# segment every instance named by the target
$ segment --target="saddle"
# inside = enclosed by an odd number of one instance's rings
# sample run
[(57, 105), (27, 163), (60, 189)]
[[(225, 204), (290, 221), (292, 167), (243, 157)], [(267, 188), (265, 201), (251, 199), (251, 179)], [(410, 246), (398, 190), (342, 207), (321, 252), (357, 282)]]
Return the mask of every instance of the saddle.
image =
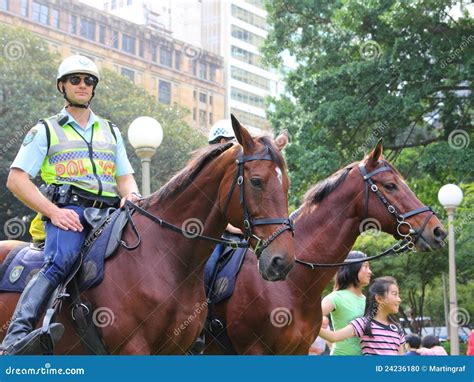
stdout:
[[(62, 286), (59, 286), (53, 294), (47, 307), (41, 330), (43, 338), (48, 336), (50, 346), (45, 347), (46, 354), (52, 354), (54, 344), (47, 334), (57, 312), (61, 308), (62, 299), (69, 296), (72, 301), (71, 313), (79, 336), (86, 350), (92, 354), (108, 354), (92, 319), (92, 307), (90, 303), (81, 301), (80, 293), (99, 284), (104, 278), (104, 261), (113, 255), (121, 242), (122, 232), (130, 216), (128, 211), (112, 208), (100, 210), (95, 208), (87, 208), (84, 213), (85, 219), (92, 227), (91, 232), (84, 242), (84, 246), (71, 274)], [(7, 292), (22, 292), (30, 280), (43, 266), (44, 254), (42, 247), (36, 245), (24, 244), (12, 250), (0, 268), (0, 291)]]

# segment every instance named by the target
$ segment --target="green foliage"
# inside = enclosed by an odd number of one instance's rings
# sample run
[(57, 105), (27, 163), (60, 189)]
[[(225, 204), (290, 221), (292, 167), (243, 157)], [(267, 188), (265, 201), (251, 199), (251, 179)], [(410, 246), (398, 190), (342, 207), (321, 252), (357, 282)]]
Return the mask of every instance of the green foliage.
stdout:
[[(44, 41), (22, 28), (13, 28), (0, 25), (0, 52), (5, 52), (0, 57), (0, 96), (2, 101), (0, 108), (0, 148), (1, 152), (0, 183), (5, 184), (9, 167), (17, 152), (27, 131), (40, 119), (58, 113), (64, 104), (62, 96), (56, 89), (55, 82), (57, 69), (61, 58), (49, 51)], [(120, 129), (125, 142), (138, 184), (141, 185), (141, 168), (139, 160), (128, 142), (126, 133), (129, 125), (136, 118), (143, 115), (154, 117), (161, 123), (164, 133), (163, 141), (151, 163), (152, 174), (151, 189), (158, 189), (178, 170), (184, 165), (191, 151), (207, 143), (205, 138), (187, 125), (183, 120), (187, 112), (175, 106), (163, 106), (153, 97), (123, 77), (109, 70), (105, 70), (101, 73), (102, 79), (96, 90), (96, 95), (92, 103), (92, 108), (97, 114), (114, 122)], [(4, 187), (0, 194), (0, 221), (5, 221), (15, 216), (21, 217), (33, 214), (9, 193)]]
[[(267, 4), (271, 29), (263, 50), (267, 62), (281, 70), (285, 78), (288, 92), (284, 97), (271, 100), (269, 117), (276, 130), (288, 129), (292, 140), (286, 151), (292, 185), (290, 202), (297, 206), (308, 187), (344, 165), (360, 159), (374, 147), (380, 136), (384, 139), (385, 155), (402, 173), (410, 187), (424, 204), (433, 206), (446, 226), (446, 216), (437, 199), (438, 190), (445, 183), (455, 183), (462, 187), (465, 194), (464, 202), (456, 212), (456, 256), (459, 299), (473, 318), (472, 294), (474, 239), (474, 205), (473, 201), (474, 175), (474, 132), (472, 128), (472, 82), (474, 65), (474, 51), (473, 19), (466, 13), (455, 18), (452, 8), (459, 2), (452, 0), (428, 0), (418, 1), (390, 0), (298, 1), (274, 0)], [(447, 246), (435, 252), (407, 254), (373, 262), (375, 276), (394, 275), (401, 286), (403, 314), (430, 315), (442, 322), (442, 297), (432, 291), (439, 287), (442, 272), (448, 273)], [(395, 242), (390, 236), (363, 234), (354, 246), (372, 255), (380, 253)], [(289, 54), (296, 60), (296, 67), (291, 69), (284, 66), (283, 57)]]

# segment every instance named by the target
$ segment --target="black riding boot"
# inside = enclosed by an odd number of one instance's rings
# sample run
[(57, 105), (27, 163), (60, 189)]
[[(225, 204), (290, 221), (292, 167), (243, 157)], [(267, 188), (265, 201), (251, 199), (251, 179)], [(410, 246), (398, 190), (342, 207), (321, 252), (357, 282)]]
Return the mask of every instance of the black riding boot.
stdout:
[(48, 333), (45, 339), (45, 333), (42, 333), (41, 329), (33, 330), (55, 288), (46, 278), (42, 272), (38, 272), (30, 281), (23, 292), (17, 305), (6, 335), (0, 348), (4, 354), (42, 354), (45, 350), (45, 344), (52, 339), (54, 344), (61, 337), (64, 332), (63, 324), (55, 323), (50, 326), (50, 338)]

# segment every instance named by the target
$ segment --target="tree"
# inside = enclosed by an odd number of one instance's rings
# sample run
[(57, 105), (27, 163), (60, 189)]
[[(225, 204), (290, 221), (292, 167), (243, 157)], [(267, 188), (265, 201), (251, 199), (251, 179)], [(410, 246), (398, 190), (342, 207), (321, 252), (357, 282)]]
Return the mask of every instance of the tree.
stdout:
[[(0, 183), (5, 184), (10, 166), (28, 130), (41, 118), (56, 114), (63, 105), (62, 95), (56, 90), (55, 81), (58, 66), (61, 60), (59, 56), (49, 51), (44, 41), (22, 28), (12, 28), (0, 25), (0, 63), (0, 149), (2, 154), (0, 160)], [(126, 138), (127, 128), (136, 117), (146, 115), (156, 118), (162, 125), (164, 132), (164, 139), (156, 155), (152, 159), (152, 189), (158, 189), (179, 169), (183, 166), (191, 151), (206, 143), (205, 137), (188, 126), (183, 119), (187, 111), (176, 106), (166, 106), (158, 103), (156, 99), (123, 77), (111, 71), (104, 70), (91, 108), (104, 118), (109, 119), (119, 126), (127, 148), (139, 185), (141, 179), (140, 164)], [(9, 232), (9, 237), (28, 239), (27, 230), (28, 218), (33, 216), (32, 211), (25, 207), (4, 187), (0, 194), (0, 220), (2, 228), (0, 235), (3, 239), (7, 234), (6, 222), (13, 219), (15, 230)]]

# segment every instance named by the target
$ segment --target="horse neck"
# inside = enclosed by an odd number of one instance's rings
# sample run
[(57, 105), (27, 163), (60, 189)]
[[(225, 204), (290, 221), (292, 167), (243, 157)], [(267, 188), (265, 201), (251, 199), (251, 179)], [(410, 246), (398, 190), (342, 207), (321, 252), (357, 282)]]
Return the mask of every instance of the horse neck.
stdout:
[[(359, 235), (360, 215), (360, 199), (363, 195), (362, 188), (350, 186), (352, 178), (348, 177), (340, 186), (319, 203), (304, 206), (295, 221), (295, 239), (297, 258), (306, 262), (325, 263), (335, 263), (344, 261), (348, 253)], [(319, 305), (322, 292), (336, 272), (338, 268), (321, 268), (314, 270), (297, 263), (289, 275), (290, 283), (296, 294), (300, 296), (300, 302), (306, 306)]]
[[(219, 161), (219, 165), (208, 164), (188, 187), (176, 196), (168, 197), (150, 206), (149, 211), (164, 220), (181, 228), (193, 231), (191, 227), (201, 227), (198, 232), (203, 235), (219, 239), (225, 229), (227, 223), (220, 210), (218, 201), (219, 197), (220, 186), (228, 168), (235, 162), (232, 154), (225, 153), (215, 160)], [(200, 239), (188, 239), (180, 234), (170, 233), (174, 254), (184, 254), (180, 256), (173, 256), (178, 266), (184, 266), (185, 272), (191, 270), (202, 269), (211, 252), (213, 244), (208, 241)]]

